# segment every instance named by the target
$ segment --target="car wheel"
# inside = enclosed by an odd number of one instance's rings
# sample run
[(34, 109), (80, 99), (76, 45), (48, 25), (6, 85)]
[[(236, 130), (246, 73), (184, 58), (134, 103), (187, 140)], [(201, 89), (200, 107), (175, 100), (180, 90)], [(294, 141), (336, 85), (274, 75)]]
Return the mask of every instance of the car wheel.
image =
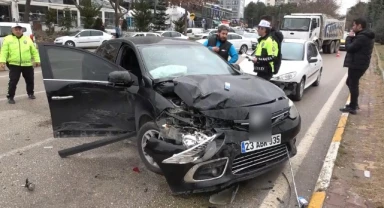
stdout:
[(248, 51), (248, 46), (246, 45), (242, 45), (240, 49), (240, 52), (244, 54)]
[(322, 74), (322, 68), (321, 68), (318, 75), (317, 79), (313, 84), (313, 86), (319, 86)]
[(153, 122), (148, 122), (141, 126), (141, 127), (138, 133), (137, 142), (138, 151), (141, 159), (145, 165), (147, 169), (153, 172), (158, 174), (162, 174), (162, 172), (158, 165), (153, 159), (153, 158), (146, 153), (145, 154), (144, 148), (149, 138), (154, 137), (159, 138), (159, 129), (157, 125)]
[(292, 100), (296, 101), (300, 101), (302, 99), (304, 91), (305, 85), (305, 80), (306, 79), (302, 78), (300, 83), (298, 84), (296, 88), (295, 93), (292, 98)]
[(75, 47), (75, 43), (72, 41), (68, 41), (64, 43), (66, 44), (64, 45), (68, 46)]

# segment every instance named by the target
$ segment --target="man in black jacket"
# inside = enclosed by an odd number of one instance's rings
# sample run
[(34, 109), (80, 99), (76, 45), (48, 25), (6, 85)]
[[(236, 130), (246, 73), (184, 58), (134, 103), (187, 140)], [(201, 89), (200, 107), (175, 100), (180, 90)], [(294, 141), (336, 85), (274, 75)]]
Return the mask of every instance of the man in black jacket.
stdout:
[[(274, 63), (275, 69), (274, 74), (277, 74), (281, 65), (282, 56), (281, 53), (281, 44), (284, 38), (283, 34), (279, 31), (276, 30), (275, 27), (272, 27), (270, 31), (270, 35), (274, 41), (278, 44), (278, 55), (274, 61)], [(269, 22), (272, 26), (272, 16), (268, 15), (263, 15), (261, 18), (261, 20), (265, 20)]]
[(375, 34), (371, 31), (366, 28), (367, 24), (366, 20), (362, 18), (354, 19), (352, 30), (349, 35), (346, 39), (345, 47), (347, 52), (344, 63), (344, 67), (348, 67), (348, 77), (346, 83), (349, 89), (351, 95), (351, 99), (350, 104), (340, 109), (340, 111), (355, 114), (358, 108), (359, 84), (360, 79), (368, 68), (370, 64), (371, 56), (373, 50)]

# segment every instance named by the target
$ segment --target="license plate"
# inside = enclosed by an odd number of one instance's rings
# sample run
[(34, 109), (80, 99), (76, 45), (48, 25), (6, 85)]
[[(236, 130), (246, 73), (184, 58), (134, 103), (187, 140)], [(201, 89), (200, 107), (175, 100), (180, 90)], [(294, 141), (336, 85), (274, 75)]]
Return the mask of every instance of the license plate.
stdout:
[(243, 141), (241, 144), (241, 152), (244, 153), (250, 152), (266, 148), (274, 146), (281, 144), (281, 134), (275, 134), (277, 135), (272, 135), (272, 139), (271, 142), (257, 142)]

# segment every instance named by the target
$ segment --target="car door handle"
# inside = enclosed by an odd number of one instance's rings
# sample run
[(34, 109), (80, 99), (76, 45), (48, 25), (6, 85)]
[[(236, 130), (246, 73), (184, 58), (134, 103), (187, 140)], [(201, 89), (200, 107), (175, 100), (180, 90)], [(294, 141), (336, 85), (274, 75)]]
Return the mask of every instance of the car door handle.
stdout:
[(51, 96), (52, 100), (65, 100), (72, 99), (75, 97), (71, 96), (52, 96), (52, 98)]

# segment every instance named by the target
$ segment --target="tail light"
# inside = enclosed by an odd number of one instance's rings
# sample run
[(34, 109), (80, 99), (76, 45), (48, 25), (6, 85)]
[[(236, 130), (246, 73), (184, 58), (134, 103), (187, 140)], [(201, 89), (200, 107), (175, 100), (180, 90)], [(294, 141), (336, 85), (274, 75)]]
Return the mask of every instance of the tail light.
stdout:
[(34, 35), (32, 34), (31, 33), (30, 37), (33, 42), (34, 42)]

